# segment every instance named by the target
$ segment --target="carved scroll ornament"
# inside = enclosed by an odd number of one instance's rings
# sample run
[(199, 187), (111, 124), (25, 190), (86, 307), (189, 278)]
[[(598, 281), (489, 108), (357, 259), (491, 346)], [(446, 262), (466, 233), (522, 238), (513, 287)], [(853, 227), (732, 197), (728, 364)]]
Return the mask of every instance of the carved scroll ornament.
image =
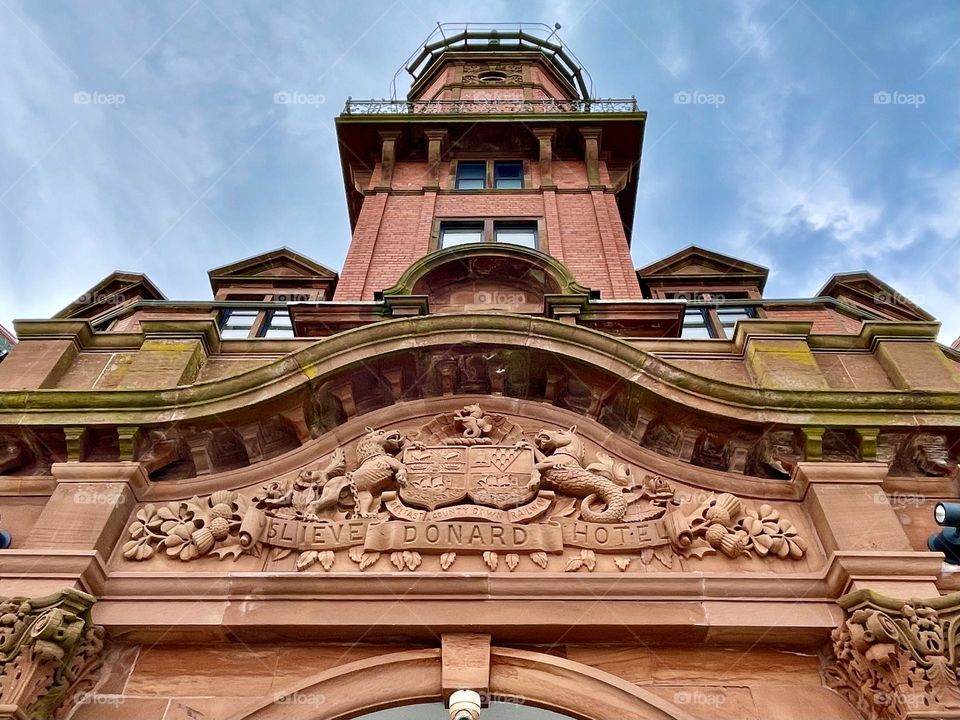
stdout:
[(645, 566), (654, 561), (671, 568), (675, 557), (698, 558), (719, 552), (730, 559), (748, 555), (801, 559), (808, 548), (794, 526), (770, 506), (749, 507), (732, 494), (709, 495), (695, 508), (682, 509), (672, 484), (658, 476), (635, 477), (631, 469), (600, 452), (588, 463), (585, 445), (574, 429), (540, 430), (530, 443), (518, 426), (500, 415), (488, 416), (476, 404), (429, 422), (412, 441), (397, 430), (368, 430), (355, 447), (356, 466), (349, 470), (344, 449), (338, 449), (321, 466), (301, 472), (296, 479), (269, 483), (250, 501), (234, 491), (220, 491), (206, 498), (140, 508), (122, 552), (128, 560), (148, 560), (158, 552), (187, 561), (210, 554), (237, 557), (271, 548), (273, 561), (297, 552), (297, 570), (315, 565), (330, 571), (342, 550), (363, 571), (386, 555), (398, 570), (417, 570), (425, 554), (439, 556), (441, 569), (451, 568), (458, 554), (480, 555), (492, 571), (502, 565), (512, 572), (524, 556), (536, 567), (547, 569), (550, 557), (563, 556), (563, 571), (594, 570), (598, 553), (615, 555), (615, 566), (623, 572), (635, 559)]
[(93, 678), (99, 666), (104, 637), (104, 629), (91, 623), (89, 612), (95, 598), (76, 590), (69, 589), (41, 599), (13, 598), (0, 601), (0, 716), (30, 720), (45, 720), (63, 717), (71, 705), (69, 699), (92, 687)]
[(934, 717), (936, 713), (950, 711), (950, 717), (960, 716), (960, 687), (957, 680), (957, 629), (960, 618), (960, 593), (931, 600), (898, 601), (863, 590), (841, 598), (840, 602), (848, 611), (848, 619), (832, 633), (834, 662), (823, 671), (826, 683), (855, 706), (862, 716), (871, 720), (899, 720), (920, 712), (923, 717)]

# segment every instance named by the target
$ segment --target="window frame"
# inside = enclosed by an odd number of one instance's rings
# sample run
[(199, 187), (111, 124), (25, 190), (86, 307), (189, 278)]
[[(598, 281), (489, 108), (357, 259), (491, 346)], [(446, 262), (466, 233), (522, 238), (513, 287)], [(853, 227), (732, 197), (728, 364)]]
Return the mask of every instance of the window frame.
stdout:
[[(534, 221), (509, 221), (493, 219), (492, 242), (499, 243), (510, 244), (535, 250), (539, 250), (540, 248), (538, 223)], [(533, 238), (533, 244), (532, 246), (500, 240), (498, 237), (498, 231), (509, 231), (514, 229), (528, 229), (532, 232)]]
[[(525, 189), (525, 173), (524, 162), (521, 160), (493, 160), (493, 182), (491, 186), (493, 189), (504, 190), (521, 190)], [(519, 181), (519, 187), (502, 187), (499, 185), (498, 170), (508, 165), (517, 167), (519, 171), (518, 177), (508, 179)]]
[[(256, 337), (266, 339), (292, 339), (296, 337), (295, 329), (293, 324), (293, 320), (288, 309), (277, 308), (263, 311), (264, 314)], [(266, 334), (272, 329), (287, 329), (285, 328), (271, 328), (274, 317), (278, 314), (285, 314), (290, 323), (290, 336), (270, 338)]]
[(733, 332), (736, 326), (736, 321), (730, 328), (731, 332), (728, 336), (726, 326), (722, 323), (720, 310), (725, 309), (742, 311), (747, 317), (737, 319), (755, 319), (763, 316), (760, 308), (751, 304), (741, 304), (737, 303), (725, 304), (714, 303), (712, 304), (697, 303), (686, 305), (684, 311), (684, 319), (688, 312), (697, 311), (701, 312), (705, 320), (705, 326), (709, 334), (709, 338), (684, 338), (683, 331), (683, 322), (681, 322), (681, 339), (714, 339), (729, 340), (733, 338)]
[[(530, 164), (525, 157), (502, 157), (498, 159), (479, 159), (466, 157), (462, 159), (455, 159), (451, 161), (449, 181), (449, 189), (455, 192), (487, 192), (491, 191), (508, 192), (515, 192), (519, 190), (527, 190), (533, 187)], [(460, 167), (464, 164), (483, 164), (485, 168), (483, 188), (459, 188), (460, 172)], [(497, 188), (496, 183), (496, 167), (498, 163), (515, 164), (520, 166), (520, 188)]]
[[(481, 160), (465, 160), (457, 162), (454, 175), (454, 189), (460, 191), (472, 191), (488, 189), (489, 185), (488, 181), (489, 171), (488, 165), (489, 161)], [(467, 166), (474, 167), (482, 171), (479, 178), (461, 178), (461, 171)], [(480, 187), (461, 187), (461, 180), (467, 180), (475, 182), (479, 179)]]
[[(472, 245), (492, 244), (496, 243), (495, 228), (496, 224), (511, 225), (531, 225), (535, 235), (536, 247), (529, 248), (549, 255), (549, 244), (547, 235), (545, 218), (541, 216), (534, 217), (526, 216), (506, 216), (502, 217), (444, 217), (434, 218), (428, 252), (433, 252), (444, 249), (442, 245), (442, 234), (444, 227), (449, 224), (470, 224), (483, 225), (482, 240), (478, 243), (466, 243), (448, 247), (456, 247)], [(516, 247), (529, 247), (524, 245), (512, 244)]]
[[(487, 240), (485, 222), (476, 220), (446, 220), (440, 222), (437, 229), (436, 246), (436, 250), (445, 249), (452, 247), (460, 247), (485, 243)], [(466, 228), (479, 229), (479, 240), (475, 242), (468, 242), (458, 243), (447, 246), (443, 243), (445, 229)]]
[[(263, 323), (264, 311), (256, 309), (246, 308), (221, 308), (219, 314), (218, 323), (218, 327), (221, 338), (226, 340), (245, 339), (256, 338)], [(241, 314), (248, 316), (252, 314), (253, 318), (248, 330), (246, 337), (224, 337), (224, 331), (239, 330), (244, 328), (228, 328), (230, 318)]]

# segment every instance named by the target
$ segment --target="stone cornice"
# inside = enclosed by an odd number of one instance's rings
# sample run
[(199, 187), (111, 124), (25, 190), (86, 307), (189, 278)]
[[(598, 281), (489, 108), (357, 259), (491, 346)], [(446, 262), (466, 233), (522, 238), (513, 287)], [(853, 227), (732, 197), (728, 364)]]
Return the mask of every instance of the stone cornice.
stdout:
[[(40, 425), (76, 422), (141, 424), (200, 418), (245, 408), (282, 395), (320, 379), (332, 377), (367, 360), (401, 352), (461, 345), (467, 336), (472, 343), (507, 348), (540, 347), (623, 377), (628, 383), (673, 402), (713, 415), (733, 416), (750, 421), (803, 425), (814, 412), (820, 425), (868, 424), (884, 417), (884, 424), (915, 424), (917, 413), (931, 417), (929, 423), (959, 424), (955, 409), (960, 405), (960, 392), (789, 390), (759, 389), (706, 377), (687, 371), (617, 338), (596, 331), (551, 320), (515, 315), (450, 314), (383, 321), (328, 337), (253, 370), (224, 379), (159, 390), (80, 391), (51, 389), (0, 392), (0, 417), (16, 423)], [(877, 330), (886, 338), (899, 338), (900, 324), (877, 323)], [(88, 324), (71, 322), (71, 334), (83, 338)], [(930, 332), (929, 328), (915, 329), (914, 324), (903, 324), (908, 337)], [(745, 323), (744, 337), (749, 339), (749, 323)], [(870, 337), (872, 323), (863, 332)]]

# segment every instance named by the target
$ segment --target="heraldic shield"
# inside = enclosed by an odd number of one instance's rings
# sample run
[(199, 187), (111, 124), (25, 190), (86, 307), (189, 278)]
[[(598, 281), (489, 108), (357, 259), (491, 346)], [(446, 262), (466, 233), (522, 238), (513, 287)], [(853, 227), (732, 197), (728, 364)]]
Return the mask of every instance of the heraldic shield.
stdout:
[(536, 496), (539, 486), (539, 473), (534, 467), (535, 462), (532, 447), (487, 445), (457, 446), (447, 445), (405, 449), (402, 460), (407, 470), (407, 481), (400, 486), (399, 497), (406, 503), (431, 510), (460, 502), (467, 499), (475, 503), (502, 509), (517, 507), (530, 501)]

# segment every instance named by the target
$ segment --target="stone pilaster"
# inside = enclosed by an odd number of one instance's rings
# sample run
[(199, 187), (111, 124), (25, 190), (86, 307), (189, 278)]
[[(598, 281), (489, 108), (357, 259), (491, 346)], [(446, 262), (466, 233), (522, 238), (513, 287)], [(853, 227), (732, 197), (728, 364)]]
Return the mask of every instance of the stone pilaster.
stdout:
[(804, 487), (804, 505), (815, 525), (825, 553), (832, 558), (841, 584), (839, 592), (868, 588), (903, 597), (931, 596), (938, 594), (935, 583), (942, 561), (942, 555), (914, 549), (884, 491), (883, 484), (889, 468), (883, 463), (799, 462), (795, 471), (795, 480)]
[(0, 553), (0, 585), (6, 593), (37, 597), (68, 585), (97, 594), (105, 575), (105, 562), (123, 533), (128, 519), (148, 480), (142, 464), (133, 462), (112, 463), (55, 463), (51, 471), (58, 484), (21, 548)]
[(580, 132), (585, 144), (585, 161), (587, 172), (588, 184), (591, 189), (598, 188), (602, 188), (601, 184), (599, 164), (600, 154), (600, 142), (602, 131), (598, 128), (582, 128)]

